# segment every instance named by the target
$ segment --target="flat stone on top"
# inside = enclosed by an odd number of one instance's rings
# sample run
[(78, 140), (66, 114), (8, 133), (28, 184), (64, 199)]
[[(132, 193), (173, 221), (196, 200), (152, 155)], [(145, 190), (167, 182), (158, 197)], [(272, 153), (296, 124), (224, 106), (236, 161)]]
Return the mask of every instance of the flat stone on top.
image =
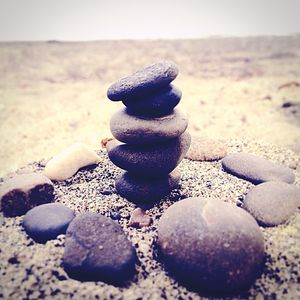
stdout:
[(153, 64), (145, 68), (140, 70), (129, 76), (121, 79), (109, 87), (107, 93), (108, 98), (114, 101), (118, 101), (143, 95), (150, 93), (169, 84), (171, 82), (177, 77), (178, 73), (178, 67), (172, 62), (168, 62), (166, 61)]
[(113, 115), (110, 122), (110, 129), (114, 137), (119, 141), (130, 144), (150, 144), (175, 138), (181, 135), (186, 129), (188, 125), (188, 117), (182, 110), (178, 109), (173, 110), (170, 114), (160, 117), (155, 118), (138, 116), (130, 114), (127, 108), (122, 108)]
[(287, 221), (292, 214), (297, 211), (297, 208), (300, 204), (300, 189), (294, 185), (288, 184), (284, 182), (266, 182), (256, 186), (252, 188), (246, 196), (243, 204), (243, 208), (253, 215), (259, 224), (266, 226), (275, 226)]
[(222, 165), (225, 171), (240, 178), (247, 180), (255, 184), (257, 184), (268, 181), (282, 181), (288, 183), (293, 183), (295, 179), (295, 175), (291, 169), (284, 166), (272, 162), (268, 160), (251, 154), (243, 153), (236, 153), (226, 156), (222, 161)]

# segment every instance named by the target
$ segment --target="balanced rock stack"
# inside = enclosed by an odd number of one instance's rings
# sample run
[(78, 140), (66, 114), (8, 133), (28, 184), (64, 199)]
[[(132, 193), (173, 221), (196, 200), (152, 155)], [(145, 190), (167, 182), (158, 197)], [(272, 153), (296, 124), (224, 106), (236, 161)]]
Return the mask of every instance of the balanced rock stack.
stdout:
[(111, 118), (110, 127), (112, 134), (117, 139), (107, 143), (108, 154), (111, 161), (119, 167), (125, 170), (116, 180), (116, 189), (120, 195), (132, 201), (140, 203), (156, 201), (170, 193), (177, 185), (180, 179), (180, 173), (175, 169), (184, 157), (190, 145), (191, 137), (186, 131), (188, 124), (187, 115), (181, 110), (175, 107), (181, 99), (181, 91), (170, 84), (177, 76), (178, 68), (173, 62), (159, 62), (136, 72), (130, 76), (123, 78), (109, 87), (107, 94), (108, 98), (113, 101), (122, 101), (126, 107), (119, 110)]

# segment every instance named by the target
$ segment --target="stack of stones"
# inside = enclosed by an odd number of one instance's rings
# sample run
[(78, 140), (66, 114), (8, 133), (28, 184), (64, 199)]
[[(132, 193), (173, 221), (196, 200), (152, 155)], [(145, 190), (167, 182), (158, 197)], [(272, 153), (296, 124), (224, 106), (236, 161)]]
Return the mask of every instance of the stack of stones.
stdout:
[(136, 72), (130, 76), (123, 78), (109, 87), (107, 94), (108, 98), (113, 101), (122, 101), (126, 107), (119, 110), (111, 118), (110, 127), (112, 134), (117, 139), (107, 143), (108, 154), (111, 161), (119, 167), (125, 170), (116, 180), (116, 189), (120, 195), (136, 203), (147, 203), (159, 200), (168, 194), (178, 185), (180, 178), (179, 172), (175, 169), (185, 155), (190, 145), (191, 137), (186, 131), (188, 124), (188, 117), (180, 108), (175, 108), (181, 99), (181, 91), (170, 83), (178, 76), (178, 68), (173, 62), (159, 62)]

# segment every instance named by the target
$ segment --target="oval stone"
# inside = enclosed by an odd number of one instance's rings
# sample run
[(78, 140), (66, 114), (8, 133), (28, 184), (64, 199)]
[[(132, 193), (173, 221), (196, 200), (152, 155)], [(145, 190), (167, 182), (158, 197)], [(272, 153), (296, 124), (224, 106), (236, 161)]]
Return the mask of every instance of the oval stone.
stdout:
[(153, 178), (146, 178), (139, 176), (126, 172), (122, 173), (116, 180), (116, 189), (121, 196), (129, 200), (139, 204), (144, 203), (154, 202), (159, 200), (170, 193), (178, 184), (180, 180), (180, 173), (176, 170), (167, 175), (163, 177)]
[(40, 243), (44, 243), (49, 240), (54, 239), (60, 234), (64, 234), (69, 224), (75, 216), (73, 211), (69, 208), (59, 203), (51, 203), (38, 206), (28, 211), (25, 215), (23, 221), (23, 226), (26, 232), (31, 238)]
[(253, 215), (259, 224), (266, 226), (273, 226), (278, 225), (288, 220), (293, 213), (297, 211), (297, 208), (300, 204), (300, 189), (292, 185), (282, 182), (267, 182), (258, 185), (251, 189), (246, 196), (243, 204), (243, 208)]
[(162, 177), (162, 176), (170, 173), (180, 163), (187, 151), (190, 145), (191, 138), (189, 133), (185, 132), (179, 137), (165, 142), (152, 145), (133, 145), (123, 144), (115, 140), (108, 142), (107, 147), (108, 155), (111, 161), (117, 166), (132, 173), (148, 177)]
[(123, 104), (132, 112), (135, 114), (154, 117), (169, 114), (180, 101), (182, 94), (180, 90), (176, 88), (172, 85), (168, 85), (168, 86), (159, 90), (154, 93), (149, 94), (142, 97), (132, 98), (123, 100)]
[(288, 183), (293, 183), (295, 179), (294, 173), (291, 169), (281, 165), (272, 162), (268, 160), (251, 154), (243, 153), (235, 153), (227, 156), (222, 160), (222, 165), (225, 171), (242, 179), (244, 179), (256, 184), (269, 181), (282, 181)]
[(178, 73), (178, 67), (172, 62), (168, 62), (166, 61), (153, 64), (145, 68), (140, 70), (129, 76), (121, 79), (112, 85), (108, 88), (107, 95), (110, 100), (117, 101), (123, 100), (128, 98), (132, 98), (147, 94), (159, 89), (167, 85), (171, 82), (177, 77)]
[(40, 173), (29, 173), (27, 174), (15, 175), (14, 177), (4, 182), (0, 189), (0, 205), (3, 212), (5, 216), (11, 216), (9, 217), (19, 216), (24, 214), (30, 209), (38, 205), (50, 202), (54, 199), (54, 188), (53, 184), (49, 178)]
[(158, 224), (158, 242), (165, 265), (174, 276), (185, 284), (196, 289), (213, 293), (228, 293), (248, 287), (253, 282), (260, 272), (263, 266), (264, 256), (264, 240), (260, 229), (253, 217), (242, 209), (219, 200), (198, 198), (188, 198), (174, 204), (165, 211)]
[(63, 256), (63, 266), (69, 276), (75, 279), (83, 281), (103, 281), (108, 283), (119, 284), (131, 278), (135, 271), (136, 254), (134, 248), (119, 225), (110, 219), (95, 213), (84, 213), (73, 219), (68, 228), (66, 234), (66, 239), (65, 250)]
[(188, 119), (186, 114), (179, 109), (175, 109), (171, 114), (161, 117), (152, 118), (133, 115), (129, 113), (128, 109), (123, 108), (116, 112), (112, 117), (110, 123), (110, 129), (114, 137), (119, 141), (130, 144), (150, 144), (175, 138), (181, 135), (186, 129), (188, 125)]

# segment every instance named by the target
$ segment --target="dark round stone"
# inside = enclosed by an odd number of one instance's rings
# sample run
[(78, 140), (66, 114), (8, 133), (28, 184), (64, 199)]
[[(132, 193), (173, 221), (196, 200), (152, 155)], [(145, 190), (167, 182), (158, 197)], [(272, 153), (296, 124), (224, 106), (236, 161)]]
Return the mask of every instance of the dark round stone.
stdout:
[(255, 279), (262, 269), (264, 260), (264, 239), (261, 230), (252, 216), (242, 209), (219, 200), (198, 198), (188, 198), (174, 204), (165, 211), (158, 224), (158, 242), (164, 263), (171, 273), (185, 284), (201, 291), (207, 291), (214, 294), (223, 293), (230, 293), (248, 287)]
[(31, 208), (41, 204), (47, 203), (52, 201), (54, 197), (54, 187), (52, 182), (47, 177), (40, 173), (28, 173), (26, 174), (16, 175), (12, 178), (4, 182), (0, 189), (0, 206), (5, 216), (13, 217), (22, 215), (26, 213)]
[(69, 224), (74, 217), (74, 212), (69, 208), (59, 203), (51, 203), (38, 206), (28, 211), (24, 217), (23, 222), (23, 226), (27, 234), (33, 239), (37, 242), (44, 243), (49, 240), (54, 239), (60, 234), (64, 234)]
[(235, 153), (227, 156), (222, 160), (222, 165), (225, 171), (240, 178), (247, 180), (255, 184), (257, 184), (268, 181), (282, 181), (288, 183), (294, 183), (295, 177), (292, 170), (284, 166), (276, 164), (268, 160), (251, 154), (243, 153)]
[(160, 62), (151, 65), (145, 68), (140, 70), (129, 76), (121, 79), (115, 83), (110, 86), (107, 92), (108, 98), (114, 101), (118, 101), (123, 100), (129, 98), (133, 98), (148, 94), (163, 87), (167, 85), (171, 82), (177, 77), (178, 73), (178, 68), (174, 63), (170, 62)]
[(154, 202), (159, 200), (170, 193), (178, 184), (180, 180), (180, 174), (176, 169), (171, 173), (163, 177), (153, 178), (148, 178), (139, 176), (126, 172), (122, 173), (116, 180), (116, 188), (119, 194), (123, 197), (127, 199), (136, 203)]
[(185, 113), (178, 109), (173, 110), (171, 114), (161, 117), (154, 118), (137, 116), (135, 115), (129, 114), (128, 110), (124, 108), (116, 112), (112, 117), (110, 123), (110, 129), (114, 137), (119, 141), (130, 144), (152, 144), (157, 142), (161, 142), (178, 137), (185, 131), (188, 125), (188, 118)]
[(130, 98), (123, 100), (123, 104), (133, 113), (139, 115), (155, 117), (156, 116), (161, 116), (167, 114), (169, 114), (180, 101), (182, 94), (180, 90), (176, 88), (172, 85), (168, 85), (168, 86), (159, 90), (154, 93), (135, 98)]
[(68, 228), (66, 234), (66, 240), (65, 249), (63, 257), (63, 266), (69, 276), (75, 279), (83, 281), (102, 281), (115, 284), (120, 284), (132, 277), (135, 271), (136, 254), (134, 248), (124, 233), (120, 225), (110, 219), (95, 213), (84, 213), (73, 219)]
[(115, 140), (108, 142), (107, 147), (108, 155), (111, 161), (117, 166), (134, 174), (139, 174), (144, 177), (162, 177), (162, 176), (170, 173), (181, 161), (189, 148), (191, 139), (189, 133), (185, 132), (179, 137), (163, 143), (159, 143), (152, 145), (133, 145), (123, 144)]
[(243, 208), (253, 215), (259, 224), (266, 226), (273, 226), (278, 225), (288, 220), (293, 213), (297, 211), (297, 208), (300, 204), (300, 189), (292, 185), (282, 182), (267, 182), (258, 185), (251, 189), (250, 191), (246, 196), (243, 204)]

